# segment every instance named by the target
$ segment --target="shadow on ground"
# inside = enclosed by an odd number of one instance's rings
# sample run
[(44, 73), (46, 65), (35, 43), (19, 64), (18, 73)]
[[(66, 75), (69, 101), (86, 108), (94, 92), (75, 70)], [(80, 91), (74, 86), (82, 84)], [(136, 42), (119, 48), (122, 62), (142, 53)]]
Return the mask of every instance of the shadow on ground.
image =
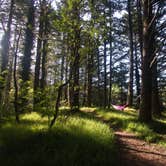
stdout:
[[(112, 145), (107, 146), (107, 145), (100, 142), (91, 135), (82, 130), (76, 126), (71, 126), (71, 130), (66, 129), (64, 123), (64, 128), (57, 127), (49, 131), (45, 129), (41, 130), (35, 130), (34, 122), (30, 120), (24, 120), (21, 126), (14, 126), (10, 125), (0, 129), (0, 161), (1, 165), (6, 166), (31, 166), (35, 165), (46, 166), (99, 166), (107, 165), (116, 166), (117, 164), (117, 154), (116, 149), (112, 141)], [(43, 125), (47, 122), (43, 121), (35, 121), (36, 125)], [(81, 130), (78, 133), (77, 130)], [(72, 115), (75, 116), (80, 116), (78, 115)]]

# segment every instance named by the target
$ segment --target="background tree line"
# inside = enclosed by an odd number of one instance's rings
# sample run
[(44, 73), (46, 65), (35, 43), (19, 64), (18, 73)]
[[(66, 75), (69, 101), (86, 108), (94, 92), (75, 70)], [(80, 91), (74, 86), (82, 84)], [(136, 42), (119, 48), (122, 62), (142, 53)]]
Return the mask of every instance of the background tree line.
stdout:
[(161, 115), (161, 112), (166, 104), (166, 59), (165, 52), (166, 26), (165, 17), (166, 9), (164, 0), (135, 0), (133, 1), (127, 0), (62, 0), (58, 1), (50, 0), (0, 0), (1, 30), (0, 78), (0, 116), (2, 117), (15, 111), (16, 121), (19, 122), (19, 115), (26, 112), (37, 111), (49, 117), (53, 114), (56, 101), (56, 111), (60, 105), (69, 106), (73, 112), (78, 111), (81, 106), (85, 106), (89, 107), (96, 106), (110, 108), (112, 103), (123, 105), (127, 103), (131, 108), (133, 106), (139, 109), (139, 119), (143, 121), (147, 122), (152, 120), (152, 114)]

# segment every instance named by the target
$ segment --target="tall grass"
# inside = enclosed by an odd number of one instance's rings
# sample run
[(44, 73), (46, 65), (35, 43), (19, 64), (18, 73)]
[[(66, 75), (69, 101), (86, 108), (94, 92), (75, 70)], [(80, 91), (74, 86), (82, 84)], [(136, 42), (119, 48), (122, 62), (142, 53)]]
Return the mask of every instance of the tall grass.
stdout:
[(154, 118), (154, 121), (148, 124), (142, 123), (138, 121), (137, 116), (138, 118), (137, 112), (136, 110), (130, 109), (125, 109), (125, 111), (108, 110), (100, 109), (96, 109), (96, 117), (98, 117), (108, 123), (111, 127), (115, 129), (119, 129), (131, 132), (134, 132), (139, 138), (143, 139), (148, 142), (151, 142), (163, 145), (166, 147), (166, 119), (164, 116), (161, 118)]
[(85, 116), (78, 114), (70, 116), (63, 115), (59, 116), (54, 127), (49, 132), (47, 118), (41, 118), (40, 114), (34, 113), (22, 115), (21, 119), (22, 123), (18, 125), (11, 120), (0, 126), (0, 162), (2, 166), (9, 166), (7, 165), (15, 166), (37, 165), (54, 166), (91, 166), (116, 165), (116, 148), (114, 142), (114, 134), (110, 129), (108, 125), (102, 123), (97, 121), (91, 117)]

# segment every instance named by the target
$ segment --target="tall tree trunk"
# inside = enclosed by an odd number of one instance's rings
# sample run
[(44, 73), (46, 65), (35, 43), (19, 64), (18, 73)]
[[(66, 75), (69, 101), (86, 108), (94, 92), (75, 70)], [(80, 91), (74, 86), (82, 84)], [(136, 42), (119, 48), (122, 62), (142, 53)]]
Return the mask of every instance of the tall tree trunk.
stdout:
[(129, 82), (128, 89), (127, 104), (130, 106), (134, 105), (133, 104), (133, 30), (132, 25), (133, 27), (132, 22), (131, 7), (131, 2), (132, 1), (128, 0), (128, 5), (127, 3), (128, 7), (128, 13), (129, 29), (129, 33), (130, 49), (130, 62), (129, 77)]
[(109, 85), (109, 97), (108, 108), (110, 108), (112, 101), (112, 35), (110, 31), (110, 64), (109, 68), (110, 66), (109, 70), (110, 74)]
[(136, 34), (135, 35), (134, 49), (135, 51), (135, 73), (136, 85), (136, 89), (137, 100), (136, 103), (137, 101), (136, 105), (138, 109), (140, 102), (140, 77), (138, 64), (139, 64), (137, 51), (137, 47)]
[[(88, 59), (87, 75), (88, 78), (87, 79), (88, 83), (87, 81), (87, 106), (90, 107), (91, 107), (92, 101), (92, 82), (93, 68), (93, 51), (91, 51), (91, 48), (90, 48), (89, 48)], [(89, 37), (89, 46), (90, 47), (91, 41)]]
[[(98, 98), (97, 102), (98, 100), (98, 106), (101, 106), (101, 99), (100, 88), (101, 90), (100, 85), (100, 79), (101, 81), (100, 76), (100, 70), (101, 72), (100, 67), (100, 57), (99, 50), (100, 49), (96, 48), (97, 60), (97, 88)], [(96, 47), (97, 47), (97, 46), (96, 45)]]
[(20, 97), (21, 103), (20, 102), (21, 106), (22, 112), (26, 110), (28, 105), (29, 100), (28, 96), (29, 94), (28, 89), (30, 85), (30, 81), (31, 67), (31, 62), (34, 39), (34, 35), (35, 21), (35, 15), (34, 0), (32, 0), (28, 1), (28, 3), (27, 20), (25, 33), (24, 48), (24, 54), (22, 60), (22, 64), (21, 77), (22, 81), (21, 86), (21, 93)]
[(152, 113), (155, 115), (156, 115), (160, 116), (161, 114), (161, 110), (162, 110), (159, 98), (158, 85), (157, 76), (158, 78), (157, 69), (157, 60), (156, 60), (153, 65), (152, 68), (152, 107), (151, 105), (152, 109)]
[(79, 48), (77, 47), (74, 52), (74, 54), (76, 58), (74, 65), (73, 74), (73, 83), (72, 87), (73, 91), (73, 96), (71, 96), (72, 100), (70, 101), (72, 101), (71, 104), (71, 110), (74, 111), (78, 111), (79, 109), (79, 66), (80, 56), (78, 50), (79, 52)]
[[(61, 81), (61, 84), (63, 82), (64, 78), (64, 67), (65, 59), (65, 55), (64, 51), (63, 51), (62, 52), (61, 65), (61, 79), (60, 77)], [(64, 50), (64, 48), (62, 48), (63, 50)]]
[(151, 62), (152, 58), (153, 60), (154, 52), (154, 36), (153, 38), (154, 30), (154, 26), (152, 22), (153, 15), (152, 12), (152, 0), (144, 0), (142, 1), (143, 7), (143, 51), (142, 74), (142, 78), (141, 101), (140, 105), (139, 118), (141, 121), (148, 122), (152, 120), (151, 102), (152, 90), (152, 79)]
[(3, 73), (7, 68), (8, 63), (9, 59), (9, 51), (10, 43), (11, 27), (13, 15), (14, 1), (15, 0), (11, 0), (10, 5), (9, 17), (8, 20), (7, 25), (7, 29), (2, 39), (1, 45), (2, 44), (1, 52), (2, 60), (1, 69), (1, 73)]
[(88, 103), (86, 102), (87, 98), (87, 67), (85, 67), (84, 72), (84, 79), (83, 92), (83, 100), (82, 105), (84, 106)]
[(10, 55), (9, 58), (9, 65), (8, 72), (5, 78), (5, 86), (3, 94), (3, 102), (2, 106), (4, 111), (8, 111), (9, 109), (9, 95), (11, 87), (12, 74), (13, 70), (13, 61), (14, 59), (12, 55)]
[[(69, 72), (68, 67), (69, 69), (68, 55), (68, 51), (70, 50), (66, 49), (65, 63), (65, 81), (66, 83), (68, 78)], [(69, 101), (68, 88), (69, 85), (67, 85), (64, 89), (64, 91), (65, 99), (68, 105), (69, 105), (69, 102), (67, 101)]]
[(142, 19), (142, 15), (141, 11), (142, 13), (141, 0), (137, 0), (137, 15), (138, 29), (139, 37), (140, 49), (141, 57), (141, 61), (142, 63), (143, 55), (143, 26)]
[[(9, 56), (10, 41), (11, 31), (11, 27), (13, 15), (14, 1), (15, 0), (11, 0), (10, 4), (10, 8), (8, 21), (7, 24), (7, 28), (1, 42), (1, 69), (0, 73), (4, 81), (4, 85), (2, 85), (2, 89), (0, 91), (0, 100), (1, 104), (0, 108), (2, 106), (3, 100), (2, 102), (3, 98), (2, 100), (3, 97), (8, 98), (8, 96), (5, 97), (4, 95), (9, 92), (6, 92), (5, 92), (3, 96), (3, 92), (5, 88), (6, 90), (9, 91), (9, 88), (5, 86), (9, 85), (10, 84), (10, 80), (9, 79), (11, 74), (9, 70), (6, 74), (5, 70), (6, 72), (8, 68)], [(6, 85), (5, 84), (6, 82)]]
[(29, 81), (30, 77), (31, 66), (31, 62), (32, 52), (34, 40), (34, 34), (33, 30), (34, 32), (35, 20), (34, 22), (35, 15), (34, 0), (30, 0), (29, 5), (28, 13), (27, 18), (29, 20), (27, 20), (25, 36), (25, 42), (24, 55), (22, 61), (22, 72), (21, 74), (23, 82)]
[(37, 95), (37, 90), (39, 90), (40, 86), (40, 70), (41, 62), (42, 48), (43, 50), (42, 46), (43, 30), (44, 23), (43, 20), (44, 22), (43, 17), (44, 17), (43, 8), (43, 4), (41, 4), (40, 12), (39, 23), (39, 29), (37, 43), (37, 52), (36, 56), (35, 69), (34, 84), (34, 108), (35, 110), (35, 105), (39, 102), (38, 93)]
[(106, 46), (106, 41), (104, 41), (104, 108), (106, 108), (107, 104), (107, 59)]
[(15, 115), (16, 121), (18, 124), (20, 120), (19, 117), (18, 102), (18, 90), (17, 77), (17, 73), (16, 75), (17, 71), (17, 67), (16, 69), (17, 65), (17, 58), (19, 43), (21, 35), (21, 29), (18, 36), (18, 39), (14, 42), (16, 42), (16, 46), (14, 56), (14, 70), (13, 68), (14, 72), (13, 71), (14, 86), (15, 90), (14, 95), (14, 103)]
[(43, 32), (44, 25), (43, 20), (44, 15), (43, 14), (43, 4), (41, 4), (39, 23), (39, 29), (37, 43), (37, 50), (36, 59), (35, 70), (34, 87), (34, 91), (36, 91), (40, 86), (39, 87), (40, 83), (39, 85), (40, 81), (40, 70), (41, 60), (42, 48), (43, 50), (42, 46)]
[(72, 80), (70, 82), (70, 106), (72, 111), (79, 111), (79, 106), (80, 108), (79, 101), (80, 86), (79, 83), (79, 77), (80, 59), (80, 55), (79, 51), (80, 47), (80, 34), (81, 30), (79, 24), (80, 26), (80, 6), (79, 2), (77, 3), (73, 3), (72, 6), (73, 4), (72, 10), (74, 14), (74, 17), (71, 17), (72, 21), (73, 19), (72, 23), (73, 33), (71, 37), (72, 42), (71, 43), (71, 56), (72, 62), (74, 58), (74, 62), (73, 62), (70, 64), (74, 66), (73, 67), (71, 66), (70, 68), (72, 76)]
[(48, 14), (50, 13), (48, 13), (46, 1), (45, 0), (43, 1), (44, 5), (44, 27), (43, 31), (44, 29), (43, 36), (43, 45), (42, 56), (42, 60), (41, 75), (41, 79), (40, 86), (42, 90), (45, 88), (46, 84), (46, 73), (47, 75), (46, 68), (47, 57), (48, 51), (48, 33), (49, 25)]
[(110, 3), (109, 8), (109, 18), (110, 16), (109, 20), (110, 18), (109, 23), (110, 23), (109, 38), (109, 43), (110, 49), (109, 47), (110, 52), (109, 61), (109, 71), (110, 75), (109, 80), (109, 93), (108, 104), (108, 108), (112, 107), (111, 106), (112, 100), (112, 64), (113, 66), (112, 61), (113, 48), (112, 46), (113, 42), (112, 29), (113, 25), (112, 24), (112, 16), (113, 12), (112, 3)]
[[(64, 67), (65, 63), (65, 48), (63, 43), (61, 54), (61, 66), (60, 79), (62, 85), (64, 81), (65, 69), (65, 65)], [(66, 91), (62, 91), (62, 93), (61, 97), (64, 99), (66, 99), (65, 96), (66, 98), (65, 93), (65, 92)], [(65, 90), (65, 88), (63, 89)], [(64, 39), (64, 36), (63, 37)]]
[(40, 85), (41, 89), (44, 89), (46, 85), (46, 61), (48, 50), (48, 43), (47, 39), (43, 41), (43, 47), (42, 62), (41, 74), (41, 76), (42, 74), (41, 79)]

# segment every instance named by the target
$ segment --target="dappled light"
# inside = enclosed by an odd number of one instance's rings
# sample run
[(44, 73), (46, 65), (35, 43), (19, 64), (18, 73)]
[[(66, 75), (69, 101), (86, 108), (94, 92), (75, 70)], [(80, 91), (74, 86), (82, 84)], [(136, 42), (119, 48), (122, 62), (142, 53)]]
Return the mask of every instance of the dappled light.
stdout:
[(15, 126), (13, 123), (6, 122), (0, 129), (1, 134), (0, 137), (0, 159), (1, 163), (5, 163), (7, 165), (31, 165), (35, 164), (46, 165), (52, 165), (53, 163), (57, 163), (61, 165), (97, 165), (95, 164), (102, 165), (103, 163), (108, 164), (114, 164), (115, 160), (113, 156), (116, 156), (115, 151), (114, 139), (114, 135), (107, 125), (103, 124), (92, 119), (79, 117), (79, 115), (70, 117), (67, 120), (63, 115), (59, 117), (57, 121), (55, 126), (50, 130), (48, 130), (47, 118), (42, 118), (39, 114), (35, 113), (26, 114), (21, 117), (22, 123)]
[(166, 7), (166, 1), (161, 0), (39, 0), (0, 0), (0, 166), (7, 166), (132, 166), (166, 166), (166, 160), (166, 55), (166, 19), (165, 15)]

